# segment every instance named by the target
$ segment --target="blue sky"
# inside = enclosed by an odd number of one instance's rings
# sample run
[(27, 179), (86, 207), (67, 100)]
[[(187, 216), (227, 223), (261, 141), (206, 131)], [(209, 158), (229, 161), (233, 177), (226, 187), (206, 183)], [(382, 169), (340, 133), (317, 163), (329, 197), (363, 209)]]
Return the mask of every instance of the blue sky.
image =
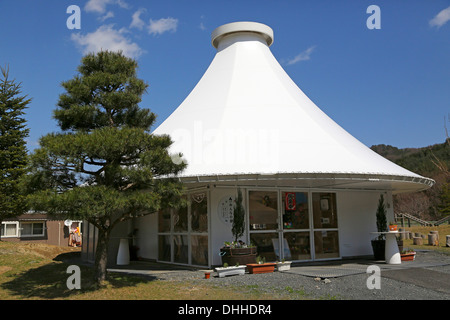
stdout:
[[(33, 149), (42, 135), (59, 130), (52, 116), (59, 94), (63, 92), (60, 83), (74, 77), (82, 56), (89, 51), (103, 49), (121, 49), (139, 62), (138, 76), (149, 84), (148, 92), (143, 98), (142, 107), (151, 109), (158, 117), (156, 126), (169, 116), (185, 98), (202, 76), (216, 53), (210, 42), (211, 31), (222, 24), (238, 21), (255, 21), (267, 24), (274, 30), (274, 43), (271, 47), (272, 52), (290, 76), (312, 101), (346, 130), (366, 145), (389, 144), (398, 147), (423, 147), (445, 141), (450, 111), (450, 0), (386, 1), (377, 0), (307, 1), (290, 0), (169, 1), (95, 0), (84, 1), (46, 0), (0, 0), (0, 66), (9, 65), (11, 77), (22, 83), (23, 93), (33, 99), (26, 116), (30, 130), (29, 149)], [(68, 29), (66, 22), (71, 15), (66, 9), (71, 5), (77, 5), (81, 10), (81, 29)], [(380, 7), (380, 29), (369, 29), (365, 23), (372, 14), (366, 12), (370, 4)]]

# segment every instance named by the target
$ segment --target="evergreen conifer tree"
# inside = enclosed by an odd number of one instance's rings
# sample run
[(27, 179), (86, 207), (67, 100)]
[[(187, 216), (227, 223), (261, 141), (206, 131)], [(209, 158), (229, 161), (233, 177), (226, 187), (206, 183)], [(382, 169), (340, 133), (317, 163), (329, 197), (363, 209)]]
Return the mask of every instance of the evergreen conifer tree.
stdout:
[(62, 83), (65, 93), (61, 94), (54, 115), (62, 132), (49, 134), (41, 138), (40, 147), (32, 155), (32, 172), (27, 182), (34, 194), (29, 198), (35, 208), (59, 215), (64, 218), (86, 220), (98, 229), (98, 236), (95, 254), (95, 281), (101, 285), (106, 279), (106, 271), (109, 239), (113, 228), (118, 224), (126, 220), (156, 212), (162, 208), (175, 207), (181, 203), (182, 185), (174, 176), (186, 167), (184, 163), (174, 162), (168, 150), (172, 142), (169, 136), (151, 134), (150, 129), (156, 119), (155, 115), (147, 109), (141, 109), (138, 105), (148, 86), (143, 80), (137, 78), (137, 62), (119, 52), (103, 51), (84, 56), (78, 69), (79, 74), (72, 79)]
[(235, 243), (237, 243), (238, 239), (244, 234), (245, 230), (245, 213), (244, 208), (242, 203), (243, 199), (242, 192), (240, 188), (239, 187), (235, 206), (234, 209), (232, 228), (232, 233), (235, 239)]
[(26, 171), (27, 157), (27, 151), (25, 138), (28, 137), (29, 130), (26, 126), (26, 121), (23, 116), (24, 112), (31, 100), (21, 94), (21, 83), (18, 83), (14, 80), (9, 79), (9, 67), (1, 68), (2, 79), (0, 79), (0, 227), (2, 220), (23, 214), (26, 210), (25, 196), (21, 193), (20, 182), (21, 178)]

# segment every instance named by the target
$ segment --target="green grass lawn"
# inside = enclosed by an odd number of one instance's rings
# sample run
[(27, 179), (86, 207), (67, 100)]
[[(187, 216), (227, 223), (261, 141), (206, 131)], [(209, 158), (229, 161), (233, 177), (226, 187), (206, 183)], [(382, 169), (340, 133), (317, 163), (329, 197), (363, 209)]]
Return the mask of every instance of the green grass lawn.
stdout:
[[(269, 294), (257, 286), (221, 287), (205, 280), (204, 284), (200, 282), (184, 281), (153, 280), (148, 278), (109, 273), (106, 286), (99, 289), (95, 288), (93, 280), (92, 267), (81, 266), (81, 290), (69, 290), (65, 284), (70, 275), (66, 272), (68, 265), (60, 259), (65, 255), (79, 255), (80, 248), (68, 248), (28, 243), (16, 243), (0, 241), (0, 300), (22, 300), (26, 299), (39, 300), (63, 299), (84, 300), (110, 300), (114, 299), (127, 300), (242, 300), (310, 299), (305, 293), (288, 287), (284, 290), (276, 290)], [(450, 248), (445, 247), (445, 236), (450, 234), (450, 225), (446, 224), (436, 227), (426, 227), (416, 226), (406, 229), (415, 232), (420, 232), (427, 235), (432, 229), (439, 232), (440, 242), (439, 246), (429, 246), (426, 239), (423, 246), (416, 246), (412, 244), (412, 240), (404, 240), (404, 248), (434, 250), (450, 255)]]
[(422, 234), (427, 235), (432, 231), (438, 231), (439, 235), (439, 246), (434, 246), (428, 245), (428, 239), (424, 239), (423, 246), (413, 245), (413, 239), (408, 239), (404, 240), (404, 248), (414, 249), (421, 250), (434, 250), (446, 254), (450, 254), (450, 247), (446, 247), (446, 235), (450, 235), (450, 224), (442, 224), (444, 225), (428, 227), (422, 226), (417, 226), (405, 227), (405, 230), (422, 233)]
[(99, 289), (95, 288), (93, 280), (93, 271), (91, 267), (81, 266), (81, 289), (68, 290), (66, 282), (70, 274), (66, 273), (68, 264), (58, 260), (61, 255), (80, 254), (69, 248), (63, 248), (38, 244), (16, 243), (0, 241), (0, 300), (23, 300), (28, 299), (37, 300), (41, 299), (52, 300), (68, 299), (73, 300), (128, 300), (246, 300), (307, 299), (303, 292), (298, 291), (294, 292), (288, 288), (269, 294), (254, 286), (230, 287), (220, 287), (205, 280), (205, 284), (194, 283), (190, 281), (179, 281), (157, 280), (136, 276), (129, 276), (116, 273), (109, 273), (106, 286)]

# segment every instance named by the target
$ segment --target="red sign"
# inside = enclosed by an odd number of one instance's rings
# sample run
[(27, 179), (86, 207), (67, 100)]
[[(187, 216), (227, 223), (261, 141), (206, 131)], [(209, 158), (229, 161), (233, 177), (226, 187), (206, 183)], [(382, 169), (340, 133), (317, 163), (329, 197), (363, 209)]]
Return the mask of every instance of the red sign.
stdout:
[(296, 206), (295, 193), (286, 193), (285, 198), (285, 206), (286, 210), (291, 211), (295, 210)]

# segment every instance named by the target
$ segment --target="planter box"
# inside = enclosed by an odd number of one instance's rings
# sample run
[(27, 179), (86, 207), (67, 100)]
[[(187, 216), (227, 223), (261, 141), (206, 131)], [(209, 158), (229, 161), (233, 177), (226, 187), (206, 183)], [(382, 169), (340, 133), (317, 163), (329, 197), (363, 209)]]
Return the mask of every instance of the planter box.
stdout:
[(290, 270), (291, 262), (289, 261), (287, 262), (277, 262), (276, 267), (277, 265), (277, 271), (285, 271)]
[(413, 252), (411, 253), (409, 253), (401, 254), (401, 261), (414, 261), (415, 259), (415, 254), (417, 253)]
[(254, 263), (256, 263), (257, 247), (241, 248), (237, 248), (223, 247), (220, 249), (220, 253), (222, 260), (222, 264), (226, 263), (230, 266), (235, 266), (236, 264), (243, 265)]
[(226, 276), (237, 275), (244, 275), (246, 266), (245, 265), (243, 266), (239, 266), (225, 267), (221, 267), (215, 268), (216, 272), (217, 272), (219, 277), (221, 278)]
[(270, 273), (274, 272), (275, 266), (277, 264), (273, 263), (264, 263), (262, 264), (247, 264), (247, 268), (250, 274), (257, 274), (266, 273)]

